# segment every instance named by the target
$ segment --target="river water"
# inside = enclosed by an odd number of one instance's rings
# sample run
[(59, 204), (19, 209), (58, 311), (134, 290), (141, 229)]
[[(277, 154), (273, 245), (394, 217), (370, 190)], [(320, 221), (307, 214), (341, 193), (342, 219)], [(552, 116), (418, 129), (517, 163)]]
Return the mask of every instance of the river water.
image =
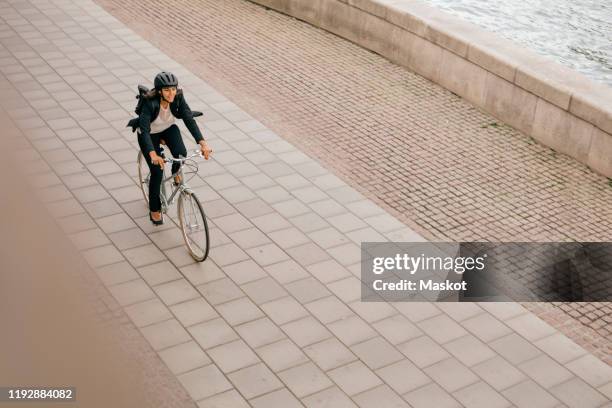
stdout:
[(493, 0), (423, 0), (424, 2), (471, 22), (560, 63), (580, 72), (594, 81), (607, 84), (612, 87), (612, 0), (533, 0), (529, 1), (509, 0), (505, 1)]

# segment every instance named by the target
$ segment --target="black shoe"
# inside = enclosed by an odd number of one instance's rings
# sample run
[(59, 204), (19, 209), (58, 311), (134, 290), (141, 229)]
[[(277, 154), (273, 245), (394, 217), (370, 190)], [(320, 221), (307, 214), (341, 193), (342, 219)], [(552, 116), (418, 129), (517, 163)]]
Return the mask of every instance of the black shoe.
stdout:
[(151, 211), (149, 214), (151, 222), (155, 225), (162, 225), (164, 223), (163, 218), (163, 214), (161, 215), (161, 219), (159, 220), (155, 220), (152, 218)]

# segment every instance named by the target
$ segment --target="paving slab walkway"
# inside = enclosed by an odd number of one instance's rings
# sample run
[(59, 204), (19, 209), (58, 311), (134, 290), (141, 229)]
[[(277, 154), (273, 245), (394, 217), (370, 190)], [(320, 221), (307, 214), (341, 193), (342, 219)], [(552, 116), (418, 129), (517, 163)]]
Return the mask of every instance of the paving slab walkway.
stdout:
[[(419, 234), (266, 126), (94, 3), (87, 0), (33, 1), (0, 1), (0, 87), (3, 93), (0, 104), (23, 134), (23, 146), (17, 153), (27, 163), (48, 207), (138, 330), (199, 407), (346, 406), (477, 406), (605, 406), (612, 397), (612, 368), (518, 304), (364, 303), (360, 301), (359, 243), (364, 240), (417, 240)], [(192, 108), (205, 111), (204, 131), (215, 151), (215, 160), (200, 165), (200, 173), (189, 182), (199, 194), (211, 220), (212, 258), (203, 263), (194, 263), (185, 251), (176, 223), (167, 222), (161, 229), (151, 225), (137, 184), (135, 160), (138, 149), (134, 135), (124, 127), (134, 104), (134, 84), (147, 82), (162, 68), (178, 74)], [(185, 141), (194, 146), (184, 128)]]

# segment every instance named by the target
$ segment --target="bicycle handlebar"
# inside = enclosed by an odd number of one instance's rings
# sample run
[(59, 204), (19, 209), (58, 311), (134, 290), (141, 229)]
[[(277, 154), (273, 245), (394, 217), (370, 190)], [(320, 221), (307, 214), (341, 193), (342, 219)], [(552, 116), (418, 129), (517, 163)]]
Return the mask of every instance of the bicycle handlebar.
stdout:
[(173, 162), (184, 162), (197, 156), (202, 157), (204, 156), (199, 148), (193, 151), (195, 152), (188, 157), (176, 159), (172, 157), (170, 158), (164, 158), (164, 162), (168, 163)]

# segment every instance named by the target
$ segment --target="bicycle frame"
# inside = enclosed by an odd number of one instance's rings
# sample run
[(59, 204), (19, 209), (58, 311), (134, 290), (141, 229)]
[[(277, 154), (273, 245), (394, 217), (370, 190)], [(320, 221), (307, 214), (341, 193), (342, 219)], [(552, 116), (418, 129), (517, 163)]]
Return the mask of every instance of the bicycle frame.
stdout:
[[(160, 198), (162, 210), (163, 213), (167, 213), (167, 209), (174, 204), (175, 199), (178, 194), (184, 191), (192, 192), (191, 188), (185, 183), (185, 178), (183, 173), (184, 161), (180, 168), (178, 173), (171, 174), (170, 176), (162, 180), (160, 188)], [(169, 197), (167, 195), (166, 186), (166, 182), (173, 181), (174, 177), (178, 175), (182, 176), (181, 177), (181, 181), (179, 185), (175, 187), (173, 183), (170, 191), (172, 191)], [(172, 164), (173, 159), (168, 159), (168, 164)], [(175, 162), (179, 160), (174, 159)]]
[[(172, 175), (162, 180), (160, 188), (160, 197), (162, 206), (162, 210), (165, 214), (167, 209), (174, 204), (177, 194), (183, 191), (191, 191), (190, 187), (185, 184), (182, 170), (182, 166), (178, 173)], [(171, 181), (177, 175), (181, 175), (181, 181), (179, 185), (171, 187), (171, 193), (169, 197), (167, 195), (166, 186), (166, 182)]]

